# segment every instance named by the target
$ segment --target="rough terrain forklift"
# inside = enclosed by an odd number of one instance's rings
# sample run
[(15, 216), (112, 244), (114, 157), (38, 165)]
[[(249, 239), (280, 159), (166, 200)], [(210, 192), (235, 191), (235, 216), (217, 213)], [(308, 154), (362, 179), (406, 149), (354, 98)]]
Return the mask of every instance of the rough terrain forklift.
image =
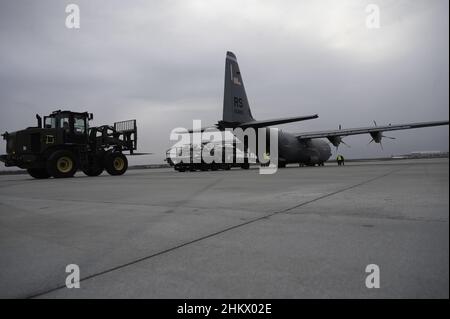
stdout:
[(89, 127), (89, 121), (93, 119), (93, 114), (85, 112), (80, 113), (76, 112), (58, 110), (45, 117), (43, 121), (41, 117), (36, 114), (37, 126), (14, 132), (1, 134), (6, 142), (6, 155), (1, 155), (0, 160), (7, 166), (15, 166), (27, 170), (32, 177), (42, 179), (51, 177), (58, 178), (73, 177), (77, 170), (82, 170), (87, 176), (98, 176), (105, 170), (111, 175), (121, 175), (125, 173), (128, 167), (128, 161), (123, 152), (127, 151), (132, 155), (137, 148), (137, 133), (136, 120), (117, 122), (112, 126), (106, 125), (95, 127)]

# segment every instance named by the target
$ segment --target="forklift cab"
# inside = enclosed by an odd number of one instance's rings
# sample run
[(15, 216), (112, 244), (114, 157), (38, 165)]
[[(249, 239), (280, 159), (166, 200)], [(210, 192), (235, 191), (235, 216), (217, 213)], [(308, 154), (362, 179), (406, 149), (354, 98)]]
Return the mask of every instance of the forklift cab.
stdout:
[(88, 122), (93, 118), (92, 114), (87, 112), (81, 113), (66, 111), (56, 111), (48, 116), (44, 117), (44, 128), (51, 129), (59, 129), (63, 130), (63, 137), (64, 143), (86, 144), (88, 141), (88, 135), (89, 127)]

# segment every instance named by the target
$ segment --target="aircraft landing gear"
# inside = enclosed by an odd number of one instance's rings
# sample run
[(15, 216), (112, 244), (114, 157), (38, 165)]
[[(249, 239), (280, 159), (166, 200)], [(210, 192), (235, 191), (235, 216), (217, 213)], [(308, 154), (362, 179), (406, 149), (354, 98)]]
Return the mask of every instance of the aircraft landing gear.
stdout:
[(286, 168), (286, 162), (282, 161), (281, 160), (278, 164), (278, 168)]

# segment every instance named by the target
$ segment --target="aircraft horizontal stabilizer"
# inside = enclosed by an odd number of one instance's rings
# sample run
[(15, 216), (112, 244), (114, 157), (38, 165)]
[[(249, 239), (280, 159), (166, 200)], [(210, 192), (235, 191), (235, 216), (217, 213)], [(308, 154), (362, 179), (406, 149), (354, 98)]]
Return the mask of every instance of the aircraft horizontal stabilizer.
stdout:
[(234, 128), (238, 127), (244, 129), (251, 127), (254, 128), (259, 128), (288, 123), (309, 120), (318, 118), (317, 114), (313, 115), (295, 117), (291, 117), (275, 119), (264, 120), (258, 121), (259, 120), (254, 120), (242, 123), (230, 122), (221, 121), (217, 124), (219, 128)]
[(217, 129), (218, 127), (218, 125), (213, 125), (215, 126), (210, 126), (193, 129), (190, 129), (186, 131), (175, 131), (175, 133), (180, 134), (188, 133), (190, 134), (195, 132), (197, 133), (199, 132), (203, 132), (209, 129)]
[[(236, 122), (232, 122), (220, 121), (216, 125), (194, 129), (187, 130), (187, 133), (203, 132), (209, 129), (214, 129), (223, 130), (227, 128), (240, 128), (244, 129), (249, 128), (259, 128), (288, 123), (309, 120), (318, 118), (317, 114), (313, 115), (295, 117), (291, 117), (275, 119), (265, 120), (260, 121), (254, 120), (247, 122), (242, 123)], [(175, 133), (186, 133), (186, 131), (178, 131)]]

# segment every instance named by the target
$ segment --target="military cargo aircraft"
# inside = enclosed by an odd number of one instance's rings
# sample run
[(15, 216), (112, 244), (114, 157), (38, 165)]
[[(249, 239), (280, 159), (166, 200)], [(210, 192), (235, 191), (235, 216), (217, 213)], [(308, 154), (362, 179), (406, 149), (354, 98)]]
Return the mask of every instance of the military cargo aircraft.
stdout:
[[(361, 134), (368, 134), (372, 137), (370, 143), (374, 142), (382, 145), (382, 138), (395, 138), (385, 136), (383, 133), (387, 131), (402, 130), (434, 126), (448, 125), (450, 121), (435, 121), (431, 122), (424, 122), (400, 124), (393, 124), (378, 126), (375, 121), (373, 127), (349, 128), (310, 132), (304, 132), (295, 134), (279, 131), (278, 142), (278, 167), (284, 167), (288, 164), (293, 163), (311, 166), (317, 165), (322, 166), (332, 156), (330, 143), (337, 148), (341, 143), (345, 144), (341, 138), (345, 136)], [(318, 118), (317, 114), (295, 117), (282, 118), (258, 121), (253, 118), (245, 90), (242, 75), (235, 55), (231, 52), (227, 52), (225, 66), (225, 82), (223, 106), (223, 116), (222, 120), (215, 124), (215, 128), (222, 130), (229, 128), (240, 128), (244, 129), (251, 128), (260, 128), (287, 123), (308, 120)], [(258, 152), (254, 150), (249, 150), (257, 154)], [(201, 128), (202, 131), (207, 128)]]

